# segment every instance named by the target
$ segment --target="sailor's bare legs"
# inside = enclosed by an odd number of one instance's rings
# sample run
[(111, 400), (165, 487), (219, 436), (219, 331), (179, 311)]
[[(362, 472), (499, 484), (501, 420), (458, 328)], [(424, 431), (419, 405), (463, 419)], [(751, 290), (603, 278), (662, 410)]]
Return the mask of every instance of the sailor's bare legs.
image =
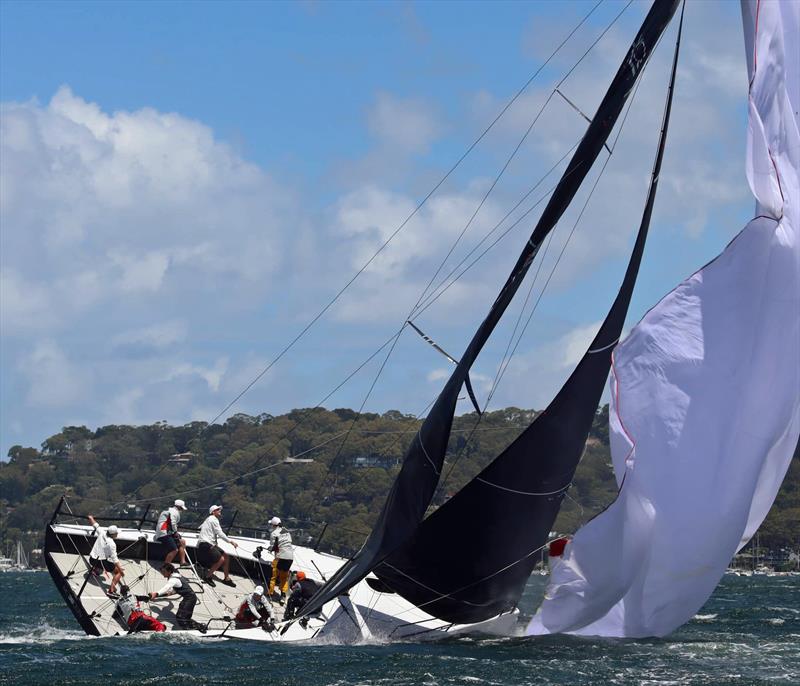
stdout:
[(171, 550), (165, 557), (165, 563), (171, 563), (177, 554), (179, 556), (181, 565), (186, 564), (185, 539), (180, 539), (178, 543), (179, 547), (175, 550)]
[(228, 555), (224, 552), (222, 552), (221, 556), (209, 569), (209, 575), (213, 575), (218, 569), (224, 565), (224, 578), (227, 579), (229, 578), (229, 559)]

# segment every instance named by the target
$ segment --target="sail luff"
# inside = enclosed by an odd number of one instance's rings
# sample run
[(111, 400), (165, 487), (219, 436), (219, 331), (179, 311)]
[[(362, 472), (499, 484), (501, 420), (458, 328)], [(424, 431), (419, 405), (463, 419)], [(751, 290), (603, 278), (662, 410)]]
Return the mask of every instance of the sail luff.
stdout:
[(304, 607), (303, 614), (311, 614), (361, 580), (383, 559), (407, 540), (424, 516), (438, 483), (447, 447), (458, 395), (472, 365), (516, 293), (543, 241), (564, 213), (606, 143), (628, 97), (652, 51), (673, 15), (680, 0), (655, 0), (617, 71), (565, 172), (559, 181), (530, 237), (489, 312), (477, 330), (407, 451), (403, 464), (371, 533), (361, 550), (332, 577)]
[[(418, 526), (412, 538), (374, 570), (378, 577), (393, 590), (440, 619), (461, 623), (483, 621), (515, 605), (538, 558), (534, 553), (544, 546), (580, 459), (611, 364), (611, 352), (622, 331), (645, 246), (665, 150), (680, 47), (682, 22), (678, 31), (659, 138), (649, 188), (635, 244), (618, 293), (602, 325), (576, 369), (545, 411), (501, 454), (459, 492)], [(481, 553), (475, 554), (476, 541)]]
[[(800, 434), (800, 216), (800, 129), (797, 112), (800, 75), (800, 8), (796, 3), (742, 1), (750, 80), (746, 171), (758, 213), (717, 257), (681, 283), (651, 308), (614, 352), (609, 429), (613, 465), (620, 488), (617, 499), (601, 514), (579, 530), (552, 571), (546, 598), (528, 628), (528, 634), (566, 632), (584, 635), (626, 637), (664, 636), (691, 619), (707, 601), (741, 544), (757, 530), (770, 508), (792, 459), (796, 459)], [(691, 541), (691, 561), (685, 556), (686, 542)]]

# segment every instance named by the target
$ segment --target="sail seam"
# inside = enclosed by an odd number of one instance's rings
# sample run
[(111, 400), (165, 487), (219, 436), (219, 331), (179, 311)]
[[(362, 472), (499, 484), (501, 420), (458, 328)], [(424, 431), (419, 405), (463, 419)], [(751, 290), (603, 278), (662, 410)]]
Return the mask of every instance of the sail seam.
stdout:
[(597, 353), (602, 352), (611, 348), (617, 344), (620, 338), (616, 338), (616, 339), (607, 345), (600, 348), (590, 349), (586, 352), (589, 354), (593, 354)]
[(436, 474), (439, 475), (439, 471), (437, 469), (435, 464), (429, 455), (425, 447), (421, 437), (421, 431), (417, 433), (420, 446), (427, 460), (428, 460)]
[(475, 480), (476, 480), (493, 487), (506, 491), (521, 495), (532, 496), (545, 496), (557, 494), (569, 488), (572, 482), (571, 481), (567, 484), (553, 491), (545, 492), (529, 492), (513, 489), (496, 484), (477, 476)]

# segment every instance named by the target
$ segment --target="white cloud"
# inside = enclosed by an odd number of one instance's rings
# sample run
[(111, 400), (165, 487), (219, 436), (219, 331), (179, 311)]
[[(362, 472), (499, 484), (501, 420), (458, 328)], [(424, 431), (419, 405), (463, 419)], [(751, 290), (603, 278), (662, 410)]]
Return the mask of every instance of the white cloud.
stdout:
[(427, 381), (432, 383), (443, 380), (449, 378), (450, 374), (452, 373), (452, 369), (444, 369), (441, 368), (430, 371), (427, 376)]
[(0, 300), (6, 321), (5, 335), (29, 328), (33, 320), (46, 319), (51, 327), (63, 313), (75, 313), (113, 301), (117, 307), (129, 297), (152, 298), (186, 290), (200, 275), (214, 290), (236, 292), (244, 281), (256, 293), (269, 289), (271, 277), (283, 268), (287, 227), (298, 228), (307, 223), (291, 190), (276, 183), (262, 170), (237, 156), (227, 145), (216, 140), (207, 126), (176, 114), (160, 113), (150, 108), (109, 114), (62, 86), (45, 107), (35, 102), (3, 104), (0, 113), (0, 170), (3, 286)]
[(207, 385), (209, 390), (216, 393), (220, 388), (221, 382), (227, 370), (229, 361), (227, 357), (222, 357), (217, 360), (213, 367), (206, 367), (199, 365), (184, 363), (180, 364), (169, 372), (164, 380), (170, 381), (184, 377), (190, 377), (195, 376), (201, 378)]
[(173, 320), (143, 328), (125, 331), (113, 337), (113, 344), (118, 347), (133, 346), (141, 346), (153, 349), (163, 349), (185, 340), (187, 335), (187, 325), (185, 321)]
[(561, 338), (557, 345), (562, 352), (561, 367), (574, 367), (581, 359), (599, 330), (603, 321), (598, 321), (594, 323), (576, 328)]
[(0, 327), (4, 332), (37, 330), (52, 325), (48, 320), (52, 306), (48, 289), (35, 282), (28, 281), (12, 268), (5, 268), (0, 274)]
[(429, 147), (442, 133), (442, 126), (433, 108), (423, 100), (418, 98), (401, 98), (387, 92), (379, 92), (376, 97), (376, 101), (368, 113), (368, 123), (370, 131), (386, 144), (410, 152), (425, 152)]
[(35, 344), (33, 350), (19, 361), (19, 369), (27, 380), (25, 402), (32, 407), (47, 408), (68, 406), (87, 392), (90, 380), (83, 371), (79, 371), (55, 341), (44, 340)]

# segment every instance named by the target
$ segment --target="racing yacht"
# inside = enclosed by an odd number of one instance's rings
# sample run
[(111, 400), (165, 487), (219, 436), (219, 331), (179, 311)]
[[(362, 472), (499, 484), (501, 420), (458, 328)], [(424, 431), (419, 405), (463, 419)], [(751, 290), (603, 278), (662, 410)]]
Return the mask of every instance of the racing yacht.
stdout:
[[(230, 536), (237, 544), (237, 549), (221, 541), (230, 558), (230, 576), (236, 586), (231, 587), (218, 583), (212, 586), (202, 581), (207, 572), (197, 564), (196, 552), (198, 533), (182, 527), (181, 535), (186, 542), (187, 564), (179, 569), (199, 598), (192, 617), (205, 630), (183, 630), (177, 624), (175, 614), (180, 598), (175, 596), (140, 602), (142, 611), (166, 625), (168, 631), (179, 631), (196, 636), (286, 642), (316, 639), (339, 643), (393, 640), (432, 640), (467, 632), (507, 635), (515, 630), (519, 613), (515, 609), (483, 622), (460, 625), (438, 619), (386, 588), (372, 575), (346, 593), (325, 604), (322, 610), (301, 621), (284, 621), (284, 606), (273, 602), (274, 627), (237, 628), (235, 617), (238, 608), (257, 585), (267, 588), (272, 569), (272, 555), (266, 552), (266, 540), (258, 537)], [(87, 634), (97, 636), (126, 635), (130, 630), (117, 609), (118, 596), (109, 593), (110, 574), (93, 575), (88, 557), (97, 536), (93, 527), (82, 523), (69, 523), (61, 520), (81, 521), (84, 517), (63, 510), (66, 501), (62, 498), (47, 528), (45, 546), (47, 568), (59, 591), (78, 622)], [(135, 527), (120, 527), (116, 542), (119, 559), (125, 573), (122, 582), (129, 587), (131, 594), (142, 597), (164, 585), (159, 571), (167, 550), (154, 539), (153, 521), (142, 518)], [(295, 546), (293, 571), (304, 571), (307, 576), (321, 585), (346, 563), (346, 559), (302, 546)]]

